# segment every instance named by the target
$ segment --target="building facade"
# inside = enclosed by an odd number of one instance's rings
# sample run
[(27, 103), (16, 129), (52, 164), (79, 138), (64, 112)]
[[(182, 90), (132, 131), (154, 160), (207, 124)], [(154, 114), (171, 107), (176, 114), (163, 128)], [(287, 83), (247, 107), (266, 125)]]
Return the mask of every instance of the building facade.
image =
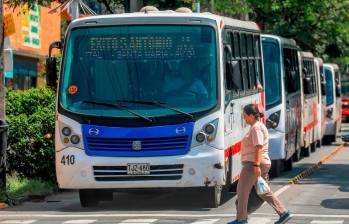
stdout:
[(31, 88), (42, 87), (45, 82), (43, 76), (45, 60), (48, 54), (49, 46), (53, 41), (61, 40), (61, 17), (59, 12), (53, 13), (49, 13), (49, 11), (58, 6), (58, 3), (52, 3), (48, 7), (33, 5), (29, 9), (27, 5), (21, 6), (15, 9), (11, 8), (7, 5), (4, 5), (4, 14), (12, 14), (15, 26), (15, 33), (5, 38), (5, 42), (4, 46), (5, 52), (5, 80), (7, 88), (16, 89), (27, 89)]

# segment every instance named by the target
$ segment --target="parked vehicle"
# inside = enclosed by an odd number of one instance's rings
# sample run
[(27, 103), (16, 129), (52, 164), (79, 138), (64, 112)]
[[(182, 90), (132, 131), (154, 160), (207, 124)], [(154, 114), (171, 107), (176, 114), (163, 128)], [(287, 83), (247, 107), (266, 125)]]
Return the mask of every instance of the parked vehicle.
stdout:
[(296, 41), (272, 35), (262, 35), (262, 42), (265, 77), (265, 87), (266, 115), (267, 119), (266, 123), (269, 133), (269, 150), (272, 163), (271, 176), (279, 176), (282, 169), (291, 170), (294, 157), (298, 161), (301, 147), (301, 104), (301, 84), (299, 64), (297, 53), (298, 49)]
[[(81, 206), (92, 206), (98, 204), (99, 200), (111, 199), (113, 191), (121, 190), (126, 191), (142, 188), (154, 189), (187, 188), (203, 188), (206, 192), (205, 196), (212, 207), (216, 207), (220, 205), (222, 187), (229, 187), (238, 180), (241, 167), (240, 147), (242, 138), (248, 132), (248, 127), (243, 120), (242, 108), (246, 105), (252, 103), (264, 104), (262, 88), (256, 88), (264, 84), (260, 34), (257, 24), (204, 13), (155, 12), (145, 9), (146, 13), (135, 13), (84, 18), (73, 21), (68, 27), (64, 45), (58, 91), (55, 144), (57, 181), (61, 189), (79, 189)], [(55, 60), (48, 58), (48, 85), (55, 86)], [(63, 45), (57, 42), (51, 45), (51, 49)]]
[(349, 65), (347, 65), (345, 70), (345, 74), (342, 76), (341, 85), (342, 103), (342, 121), (345, 122), (349, 122)]
[(317, 118), (318, 122), (315, 129), (315, 135), (316, 145), (317, 147), (321, 147), (322, 143), (322, 139), (325, 133), (326, 125), (326, 84), (323, 70), (323, 60), (320, 58), (315, 58), (316, 83), (317, 87), (319, 88), (317, 93), (318, 97), (317, 112)]
[(318, 88), (316, 81), (315, 60), (313, 54), (309, 52), (300, 52), (301, 63), (302, 67), (302, 88), (303, 92), (302, 97), (303, 108), (302, 121), (302, 152), (303, 156), (310, 156), (310, 151), (315, 151), (316, 147), (315, 130), (318, 123)]
[(341, 82), (339, 68), (337, 64), (324, 64), (324, 69), (326, 80), (326, 103), (327, 107), (326, 116), (326, 126), (325, 135), (323, 139), (324, 144), (329, 144), (335, 141), (340, 132), (341, 122)]

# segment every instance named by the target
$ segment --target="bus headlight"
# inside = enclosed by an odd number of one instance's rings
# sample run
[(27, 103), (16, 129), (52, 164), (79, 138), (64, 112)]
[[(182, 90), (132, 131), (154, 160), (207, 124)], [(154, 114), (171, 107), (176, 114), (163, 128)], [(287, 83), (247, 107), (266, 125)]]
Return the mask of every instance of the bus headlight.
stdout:
[(72, 135), (70, 139), (71, 143), (76, 144), (78, 144), (80, 141), (80, 137), (77, 135)]
[(64, 127), (62, 130), (62, 134), (65, 136), (70, 136), (72, 132), (70, 128), (68, 127)]
[(266, 121), (266, 126), (269, 130), (271, 128), (275, 129), (278, 125), (280, 120), (280, 115), (281, 111), (278, 111), (270, 115)]
[(199, 146), (198, 145), (203, 144), (206, 142), (208, 144), (214, 140), (216, 136), (217, 132), (218, 123), (219, 119), (218, 118), (214, 120), (210, 122), (209, 122), (202, 126), (201, 130), (195, 135), (195, 139), (191, 145), (191, 147)]
[(206, 138), (206, 134), (202, 132), (199, 132), (196, 136), (196, 141), (200, 143), (204, 142)]

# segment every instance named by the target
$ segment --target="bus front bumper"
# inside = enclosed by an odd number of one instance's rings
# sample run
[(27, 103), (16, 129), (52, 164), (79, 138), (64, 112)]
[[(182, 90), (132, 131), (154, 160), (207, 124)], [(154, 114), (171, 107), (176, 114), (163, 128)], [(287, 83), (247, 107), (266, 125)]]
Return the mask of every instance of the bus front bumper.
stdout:
[[(63, 189), (90, 189), (99, 188), (114, 189), (137, 188), (174, 188), (197, 187), (220, 185), (225, 184), (224, 151), (206, 145), (202, 145), (191, 149), (186, 155), (154, 157), (110, 157), (90, 156), (86, 155), (84, 150), (73, 147), (68, 147), (60, 151), (56, 151), (56, 173), (59, 187)], [(157, 174), (155, 178), (150, 175), (127, 175), (126, 170), (127, 164), (132, 164), (139, 163), (150, 164), (151, 168), (157, 166)], [(177, 173), (182, 171), (181, 175)], [(122, 169), (122, 174), (119, 173)]]

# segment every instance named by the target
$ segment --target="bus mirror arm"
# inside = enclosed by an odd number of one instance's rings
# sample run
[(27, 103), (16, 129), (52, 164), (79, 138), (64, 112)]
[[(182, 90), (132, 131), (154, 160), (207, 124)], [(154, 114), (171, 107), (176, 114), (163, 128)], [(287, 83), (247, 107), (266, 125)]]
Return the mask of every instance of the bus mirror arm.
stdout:
[(54, 48), (58, 49), (62, 49), (62, 43), (59, 41), (55, 41), (57, 42), (54, 42), (50, 45), (49, 50), (48, 58), (46, 60), (46, 82), (47, 86), (55, 89), (57, 85), (57, 62), (55, 57), (52, 57), (52, 51)]

